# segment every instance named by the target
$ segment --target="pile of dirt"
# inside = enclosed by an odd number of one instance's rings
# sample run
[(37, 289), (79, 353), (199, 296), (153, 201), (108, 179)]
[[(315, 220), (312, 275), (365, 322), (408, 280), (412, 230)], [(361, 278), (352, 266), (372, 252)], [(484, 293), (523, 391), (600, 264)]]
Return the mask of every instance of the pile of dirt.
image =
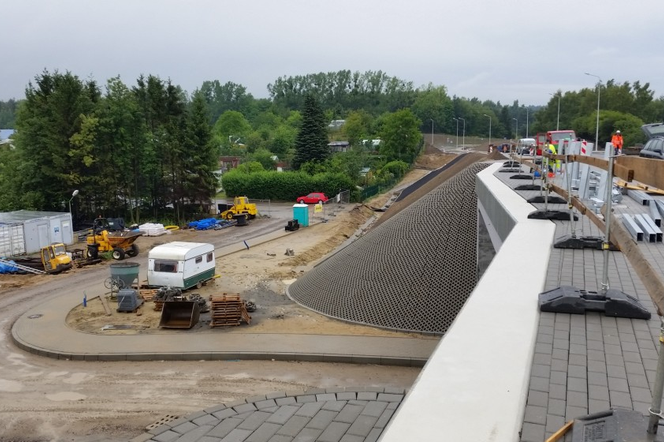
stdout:
[(491, 160), (505, 160), (508, 158), (507, 157), (497, 150), (493, 150), (493, 152), (487, 155), (486, 159)]
[(430, 154), (426, 153), (418, 158), (415, 163), (415, 167), (418, 168), (430, 170), (438, 169), (451, 161), (459, 155), (455, 154), (450, 154), (442, 153), (436, 149), (437, 152)]

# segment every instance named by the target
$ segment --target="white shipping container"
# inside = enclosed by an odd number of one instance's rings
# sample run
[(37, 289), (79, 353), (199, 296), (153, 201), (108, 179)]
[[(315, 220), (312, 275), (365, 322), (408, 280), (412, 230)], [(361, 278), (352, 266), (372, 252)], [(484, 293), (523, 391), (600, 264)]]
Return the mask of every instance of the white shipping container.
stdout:
[(23, 233), (23, 226), (20, 224), (0, 224), (0, 257), (7, 257), (25, 254), (25, 245)]

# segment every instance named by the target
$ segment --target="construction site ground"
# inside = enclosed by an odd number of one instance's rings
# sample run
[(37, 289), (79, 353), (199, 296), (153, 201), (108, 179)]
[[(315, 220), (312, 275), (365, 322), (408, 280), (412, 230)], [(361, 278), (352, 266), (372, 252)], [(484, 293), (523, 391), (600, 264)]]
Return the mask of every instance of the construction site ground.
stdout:
[[(74, 440), (79, 441), (126, 440), (137, 435), (149, 424), (168, 415), (180, 416), (221, 403), (276, 391), (361, 386), (408, 388), (419, 372), (419, 368), (354, 364), (268, 361), (201, 361), (105, 362), (93, 363), (49, 359), (22, 352), (7, 337), (15, 320), (23, 313), (38, 306), (64, 288), (76, 291), (77, 277), (84, 281), (88, 268), (73, 269), (67, 276), (0, 275), (0, 324), (3, 332), (0, 338), (0, 391), (4, 399), (0, 404), (0, 415), (5, 429), (0, 432), (0, 440)], [(224, 292), (239, 293), (246, 299), (253, 299), (258, 306), (250, 324), (223, 330), (227, 337), (237, 333), (312, 333), (340, 335), (392, 336), (398, 333), (359, 325), (351, 325), (316, 314), (294, 304), (284, 294), (285, 285), (348, 240), (370, 226), (366, 223), (377, 214), (366, 206), (381, 207), (392, 198), (392, 190), (371, 201), (366, 205), (349, 205), (337, 211), (331, 205), (326, 208), (328, 222), (321, 222), (287, 237), (268, 242), (219, 260), (218, 271), (222, 276), (200, 291), (201, 295)], [(98, 293), (87, 293), (90, 301), (86, 310), (79, 306), (70, 312), (68, 321), (71, 326), (87, 333), (100, 333), (103, 325), (136, 323), (143, 334), (157, 332), (154, 326), (156, 314), (148, 303), (143, 307), (141, 315), (113, 312), (111, 318), (98, 319), (100, 303), (94, 297), (105, 292), (102, 283)], [(221, 232), (183, 230), (168, 236), (138, 238), (142, 253), (135, 259), (144, 260), (151, 246), (173, 240), (214, 242)], [(419, 165), (405, 177), (400, 188), (415, 181), (454, 156), (430, 150)], [(239, 239), (283, 227), (283, 220), (272, 218), (256, 219), (254, 233), (234, 227), (225, 230)], [(217, 331), (202, 324), (197, 330), (185, 331), (195, 340), (198, 332), (213, 333)], [(294, 256), (285, 256), (286, 247), (294, 250)], [(138, 333), (130, 328), (122, 333)], [(436, 339), (422, 335), (420, 339)], [(104, 333), (121, 333), (117, 330)]]

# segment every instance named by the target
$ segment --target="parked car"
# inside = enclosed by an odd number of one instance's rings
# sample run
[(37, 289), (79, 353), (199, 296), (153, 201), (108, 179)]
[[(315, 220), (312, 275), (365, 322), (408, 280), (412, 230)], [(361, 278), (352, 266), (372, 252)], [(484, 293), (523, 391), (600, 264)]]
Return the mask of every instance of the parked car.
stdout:
[(642, 130), (649, 139), (639, 153), (640, 157), (659, 159), (664, 159), (664, 123), (655, 123), (653, 124), (647, 124), (642, 126)]
[(328, 201), (328, 197), (324, 193), (314, 192), (304, 196), (298, 197), (297, 202), (301, 204), (308, 204), (325, 203)]

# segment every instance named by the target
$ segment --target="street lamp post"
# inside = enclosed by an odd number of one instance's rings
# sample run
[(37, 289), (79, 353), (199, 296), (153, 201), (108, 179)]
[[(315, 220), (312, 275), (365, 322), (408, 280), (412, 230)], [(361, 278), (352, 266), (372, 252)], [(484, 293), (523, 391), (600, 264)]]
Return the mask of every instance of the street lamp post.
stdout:
[(559, 130), (560, 109), (561, 94), (560, 92), (555, 95), (553, 94), (548, 94), (551, 95), (553, 97), (558, 96), (558, 100), (557, 117), (557, 123), (556, 130)]
[(489, 145), (491, 145), (492, 127), (492, 120), (491, 116), (487, 115), (488, 114), (484, 114), (482, 115), (488, 118), (489, 118)]
[(431, 142), (432, 148), (434, 145), (434, 120), (432, 119), (430, 119), (431, 123), (432, 123), (431, 128)]
[(462, 149), (465, 149), (465, 132), (466, 120), (463, 118), (459, 117), (459, 119), (463, 121), (463, 126), (462, 143)]
[(452, 119), (456, 121), (456, 149), (458, 149), (459, 145), (459, 120), (458, 118), (454, 118)]
[(72, 206), (71, 204), (73, 199), (79, 194), (79, 190), (77, 189), (75, 190), (74, 190), (70, 199), (69, 200), (69, 212), (71, 216), (72, 214)]
[(602, 81), (600, 77), (596, 75), (589, 73), (586, 72), (585, 75), (596, 77), (598, 79), (597, 88), (597, 104), (596, 127), (595, 146), (594, 150), (597, 151), (599, 150), (598, 138), (599, 126), (599, 122), (600, 100), (600, 94)]
[(530, 137), (529, 136), (529, 110), (526, 106), (526, 138)]

